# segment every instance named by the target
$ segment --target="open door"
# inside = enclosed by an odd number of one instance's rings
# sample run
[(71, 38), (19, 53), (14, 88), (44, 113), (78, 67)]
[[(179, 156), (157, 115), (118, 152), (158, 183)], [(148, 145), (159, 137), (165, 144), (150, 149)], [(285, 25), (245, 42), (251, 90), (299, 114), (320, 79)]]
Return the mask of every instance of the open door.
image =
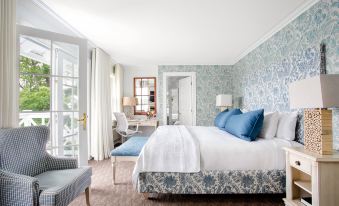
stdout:
[(19, 126), (28, 126), (45, 125), (50, 127), (50, 139), (47, 145), (47, 151), (51, 154), (57, 156), (67, 156), (79, 158), (79, 165), (87, 165), (88, 158), (87, 145), (87, 81), (87, 40), (23, 26), (18, 26), (18, 56), (19, 78), (20, 94), (19, 99), (20, 111)]
[(186, 77), (184, 78), (179, 80), (179, 120), (181, 125), (192, 126), (193, 121), (192, 108), (192, 81), (191, 77)]

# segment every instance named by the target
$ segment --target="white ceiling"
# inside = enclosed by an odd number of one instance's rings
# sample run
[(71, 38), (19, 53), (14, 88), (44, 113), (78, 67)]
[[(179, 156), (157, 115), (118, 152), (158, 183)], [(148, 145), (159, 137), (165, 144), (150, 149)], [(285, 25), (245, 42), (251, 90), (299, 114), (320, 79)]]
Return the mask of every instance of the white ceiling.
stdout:
[(49, 7), (72, 26), (97, 45), (106, 51), (117, 61), (122, 64), (139, 66), (148, 65), (164, 65), (169, 64), (188, 65), (192, 64), (201, 65), (232, 65), (298, 15), (317, 0), (142, 0), (71, 0), (42, 0)]

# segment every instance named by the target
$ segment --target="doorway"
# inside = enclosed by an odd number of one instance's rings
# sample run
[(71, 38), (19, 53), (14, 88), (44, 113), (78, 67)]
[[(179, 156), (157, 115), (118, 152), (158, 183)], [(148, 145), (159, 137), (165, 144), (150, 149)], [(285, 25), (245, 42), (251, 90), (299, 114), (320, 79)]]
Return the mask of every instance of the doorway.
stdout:
[(87, 165), (88, 156), (87, 153), (87, 132), (86, 128), (87, 108), (87, 41), (79, 38), (64, 35), (23, 26), (17, 26), (17, 38), (18, 46), (17, 50), (19, 77), (19, 126), (32, 126), (45, 125), (50, 128), (50, 138), (47, 144), (46, 152), (56, 156), (66, 156), (78, 158), (80, 165)]
[(163, 123), (167, 125), (182, 125), (191, 126), (196, 125), (196, 80), (194, 72), (164, 72), (164, 93), (163, 98), (164, 112)]

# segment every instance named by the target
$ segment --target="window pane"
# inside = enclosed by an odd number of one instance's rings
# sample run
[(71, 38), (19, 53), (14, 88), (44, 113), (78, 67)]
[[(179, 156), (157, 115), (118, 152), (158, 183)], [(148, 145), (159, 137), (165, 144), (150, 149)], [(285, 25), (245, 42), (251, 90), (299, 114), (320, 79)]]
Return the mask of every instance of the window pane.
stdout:
[(135, 89), (136, 93), (135, 95), (142, 95), (141, 90), (141, 88), (137, 88)]
[(142, 95), (150, 95), (149, 88), (147, 87), (143, 87), (142, 90)]
[(64, 112), (63, 115), (63, 136), (67, 136), (74, 135), (78, 134), (78, 120), (77, 122), (78, 117), (78, 113), (68, 112)]
[(52, 112), (51, 131), (51, 140), (49, 144), (49, 147), (54, 155), (69, 155), (68, 151), (64, 151), (65, 147), (65, 145), (67, 150), (73, 150), (68, 148), (68, 146), (75, 145), (77, 145), (79, 140), (78, 139), (79, 124), (77, 120), (78, 118), (78, 113), (76, 112)]
[(67, 144), (69, 145), (65, 145), (64, 148), (64, 156), (77, 158), (79, 155), (79, 146), (77, 145), (73, 145)]
[(154, 104), (155, 98), (154, 96), (149, 96), (149, 103), (152, 104), (150, 103)]
[(142, 96), (136, 96), (137, 100), (137, 105), (141, 105), (142, 103)]
[(137, 88), (141, 88), (141, 79), (135, 79), (135, 87)]
[(154, 79), (150, 79), (148, 80), (149, 84), (149, 87), (154, 87), (155, 81)]
[(144, 112), (148, 112), (149, 110), (149, 105), (142, 105), (142, 109)]
[(21, 35), (20, 38), (20, 72), (23, 73), (47, 74), (50, 74), (51, 56), (50, 47), (51, 49), (51, 42), (52, 41), (43, 39), (37, 38)]
[(143, 112), (141, 111), (142, 107), (141, 105), (137, 105), (136, 108), (136, 112)]
[(34, 75), (20, 75), (19, 84), (20, 85), (19, 92), (20, 92), (19, 99), (19, 107), (20, 111), (49, 111), (50, 109), (50, 79), (48, 76)]
[(65, 43), (57, 42), (53, 42), (53, 47), (55, 58), (55, 68), (53, 68), (53, 74), (61, 76), (78, 77), (78, 73), (79, 55), (79, 47), (76, 45)]
[(142, 102), (143, 106), (144, 104), (148, 104), (149, 102), (149, 96), (142, 96)]
[(53, 110), (56, 111), (77, 111), (78, 109), (78, 79), (70, 78), (58, 77), (54, 77), (52, 82), (53, 94), (52, 100), (53, 106)]

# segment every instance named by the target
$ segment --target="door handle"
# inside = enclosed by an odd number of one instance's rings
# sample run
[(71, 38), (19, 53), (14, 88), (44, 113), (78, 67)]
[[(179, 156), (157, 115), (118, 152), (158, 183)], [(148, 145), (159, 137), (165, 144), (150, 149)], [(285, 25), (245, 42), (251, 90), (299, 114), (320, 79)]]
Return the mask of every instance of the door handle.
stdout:
[(83, 128), (85, 131), (87, 128), (87, 123), (88, 115), (85, 113), (83, 113), (82, 118), (76, 120), (79, 122), (82, 122)]

